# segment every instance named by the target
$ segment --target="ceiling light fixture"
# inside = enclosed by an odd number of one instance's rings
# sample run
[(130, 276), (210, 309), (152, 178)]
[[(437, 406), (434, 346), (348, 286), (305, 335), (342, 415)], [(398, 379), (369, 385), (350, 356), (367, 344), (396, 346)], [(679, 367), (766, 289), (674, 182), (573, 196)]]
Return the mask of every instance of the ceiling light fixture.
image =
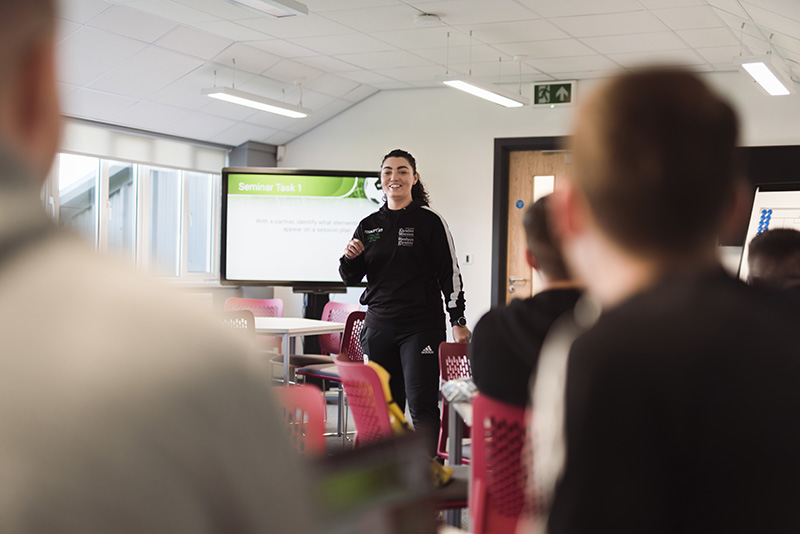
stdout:
[(311, 110), (298, 106), (291, 105), (286, 103), (231, 88), (223, 87), (221, 88), (216, 87), (212, 88), (202, 89), (202, 94), (220, 100), (292, 118), (304, 118), (311, 114)]
[(511, 108), (516, 107), (521, 107), (529, 104), (529, 100), (522, 96), (506, 90), (493, 84), (477, 80), (469, 76), (451, 76), (441, 79), (442, 83), (450, 87), (461, 90), (473, 95), (503, 106)]
[(230, 2), (246, 6), (276, 18), (281, 18), (302, 15), (308, 15), (308, 10), (307, 6), (294, 0), (228, 0)]
[(793, 82), (783, 66), (779, 64), (778, 58), (772, 54), (760, 56), (738, 56), (734, 58), (734, 63), (742, 70), (751, 76), (768, 95), (775, 96), (779, 96), (788, 95), (794, 92)]

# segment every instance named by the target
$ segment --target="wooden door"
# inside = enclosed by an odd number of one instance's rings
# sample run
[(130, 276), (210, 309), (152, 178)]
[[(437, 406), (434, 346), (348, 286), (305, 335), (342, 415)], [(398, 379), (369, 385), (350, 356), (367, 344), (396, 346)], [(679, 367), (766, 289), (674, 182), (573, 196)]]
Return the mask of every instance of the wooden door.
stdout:
[(525, 232), (522, 223), (523, 215), (528, 206), (540, 197), (552, 192), (558, 180), (568, 172), (569, 154), (564, 151), (514, 151), (509, 154), (509, 194), (507, 247), (506, 304), (514, 298), (527, 298), (541, 290), (541, 283), (537, 274), (529, 266), (525, 258), (526, 242)]

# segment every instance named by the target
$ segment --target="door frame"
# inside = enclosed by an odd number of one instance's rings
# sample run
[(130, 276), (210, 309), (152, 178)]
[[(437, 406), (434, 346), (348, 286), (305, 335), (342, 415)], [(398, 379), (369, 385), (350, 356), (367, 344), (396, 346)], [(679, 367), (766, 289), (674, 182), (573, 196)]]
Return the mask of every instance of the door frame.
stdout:
[(494, 145), (493, 198), (492, 249), (491, 294), (491, 308), (505, 305), (507, 258), (509, 183), (509, 156), (512, 151), (532, 151), (555, 150), (563, 149), (567, 136), (555, 137), (496, 138)]

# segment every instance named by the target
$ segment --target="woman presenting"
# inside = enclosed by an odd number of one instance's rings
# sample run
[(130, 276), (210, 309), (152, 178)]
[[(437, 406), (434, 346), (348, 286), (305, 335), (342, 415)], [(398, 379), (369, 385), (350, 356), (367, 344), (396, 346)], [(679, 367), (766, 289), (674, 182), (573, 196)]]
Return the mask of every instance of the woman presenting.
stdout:
[(384, 367), (391, 374), (390, 385), (392, 396), (403, 410), (407, 399), (415, 430), (428, 433), (430, 455), (435, 454), (439, 420), (438, 398), (439, 382), (438, 346), (446, 337), (444, 307), (448, 312), (454, 341), (468, 342), (471, 335), (464, 316), (465, 300), (452, 237), (443, 218), (428, 207), (428, 196), (416, 171), (416, 162), (412, 155), (402, 150), (394, 150), (384, 157), (381, 168), (381, 183), (386, 202), (380, 209), (360, 222), (341, 259), (339, 272), (346, 285), (355, 285), (367, 276), (367, 287), (359, 301), (368, 307), (361, 339), (363, 349), (368, 358)]

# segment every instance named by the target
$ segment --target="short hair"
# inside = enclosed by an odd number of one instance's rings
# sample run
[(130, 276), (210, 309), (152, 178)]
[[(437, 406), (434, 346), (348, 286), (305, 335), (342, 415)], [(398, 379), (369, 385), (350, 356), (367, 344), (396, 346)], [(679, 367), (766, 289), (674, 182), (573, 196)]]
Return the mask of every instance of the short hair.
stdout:
[(575, 134), (571, 140), (573, 159), (572, 182), (582, 191), (599, 226), (620, 245), (635, 252), (686, 252), (717, 237), (727, 205), (732, 199), (736, 177), (736, 145), (738, 133), (737, 117), (731, 106), (692, 73), (680, 69), (649, 68), (620, 75), (609, 81), (589, 99), (579, 114)]
[(44, 36), (53, 34), (55, 30), (56, 18), (56, 0), (26, 0), (22, 1), (2, 0), (0, 4), (0, 91), (8, 86), (4, 82), (15, 74), (17, 67), (28, 59), (29, 50)]
[(759, 234), (750, 241), (748, 248), (748, 264), (750, 280), (754, 285), (763, 285), (783, 289), (800, 286), (800, 231), (789, 228), (776, 228)]
[(523, 216), (523, 224), (526, 234), (527, 248), (536, 259), (540, 270), (553, 280), (568, 280), (570, 276), (559, 246), (550, 227), (549, 218), (549, 195), (540, 198), (527, 208)]

